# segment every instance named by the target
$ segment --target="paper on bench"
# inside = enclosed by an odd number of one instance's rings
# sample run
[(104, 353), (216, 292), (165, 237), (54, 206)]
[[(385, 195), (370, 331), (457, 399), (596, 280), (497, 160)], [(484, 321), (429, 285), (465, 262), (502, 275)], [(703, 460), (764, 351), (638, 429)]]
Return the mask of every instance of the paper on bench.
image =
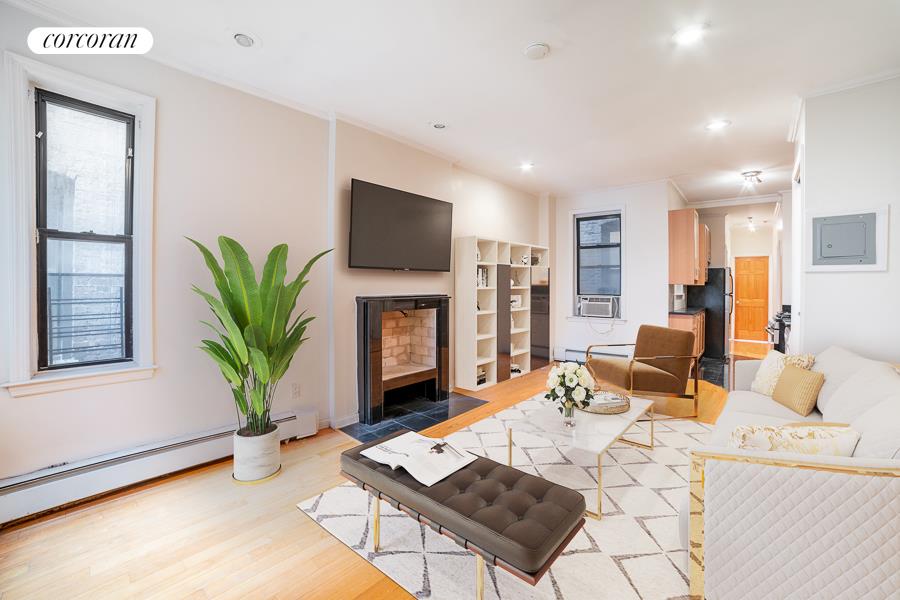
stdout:
[[(362, 451), (361, 455), (395, 469), (402, 467), (412, 476), (423, 485), (430, 486), (434, 484), (476, 460), (477, 456), (466, 451), (458, 449), (438, 438), (429, 438), (414, 432), (409, 432)], [(446, 444), (441, 453), (430, 451), (438, 443)]]

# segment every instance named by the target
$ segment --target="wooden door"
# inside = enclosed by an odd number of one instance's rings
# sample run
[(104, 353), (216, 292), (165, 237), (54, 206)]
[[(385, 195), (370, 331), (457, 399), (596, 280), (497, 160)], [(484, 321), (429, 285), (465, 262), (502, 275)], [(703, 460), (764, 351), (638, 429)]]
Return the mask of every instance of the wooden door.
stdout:
[(734, 335), (735, 339), (768, 341), (768, 335), (766, 329), (768, 318), (768, 256), (759, 256), (757, 257), (736, 257), (734, 275), (734, 310), (735, 328)]

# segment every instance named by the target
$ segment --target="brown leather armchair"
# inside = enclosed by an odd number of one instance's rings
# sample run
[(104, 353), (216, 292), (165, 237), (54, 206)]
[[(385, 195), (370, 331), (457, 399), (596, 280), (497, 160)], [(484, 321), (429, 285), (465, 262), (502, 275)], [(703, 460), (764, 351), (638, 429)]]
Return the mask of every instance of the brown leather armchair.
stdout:
[[(693, 332), (643, 324), (639, 329), (635, 344), (600, 344), (587, 347), (585, 364), (598, 384), (639, 396), (662, 396), (693, 399), (693, 414), (689, 417), (696, 417), (698, 412), (699, 356), (693, 355), (694, 339)], [(633, 357), (595, 357), (591, 354), (594, 349), (605, 347), (622, 347), (635, 346)], [(693, 373), (693, 394), (687, 393), (688, 382)]]

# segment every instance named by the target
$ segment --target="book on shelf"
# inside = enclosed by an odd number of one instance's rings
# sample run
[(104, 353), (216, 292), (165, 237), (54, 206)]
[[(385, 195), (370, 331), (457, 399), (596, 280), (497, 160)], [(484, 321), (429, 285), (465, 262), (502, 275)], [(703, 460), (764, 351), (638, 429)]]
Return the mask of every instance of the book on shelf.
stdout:
[(476, 286), (479, 288), (484, 288), (488, 287), (488, 282), (489, 280), (487, 267), (481, 266), (477, 267)]
[(477, 456), (464, 450), (458, 449), (442, 439), (426, 437), (414, 432), (409, 432), (363, 450), (362, 455), (381, 464), (387, 465), (395, 470), (401, 467), (423, 485), (431, 486), (476, 460)]

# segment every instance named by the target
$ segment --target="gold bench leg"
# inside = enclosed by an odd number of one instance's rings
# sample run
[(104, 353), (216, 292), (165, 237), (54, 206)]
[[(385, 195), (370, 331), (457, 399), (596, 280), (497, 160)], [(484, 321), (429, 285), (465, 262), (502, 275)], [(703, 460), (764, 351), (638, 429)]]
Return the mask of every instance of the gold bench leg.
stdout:
[(484, 558), (480, 555), (476, 553), (476, 600), (483, 600), (484, 596), (484, 573), (485, 563)]
[(373, 540), (374, 552), (379, 552), (380, 548), (380, 499), (376, 496), (373, 495), (374, 512), (373, 535)]

